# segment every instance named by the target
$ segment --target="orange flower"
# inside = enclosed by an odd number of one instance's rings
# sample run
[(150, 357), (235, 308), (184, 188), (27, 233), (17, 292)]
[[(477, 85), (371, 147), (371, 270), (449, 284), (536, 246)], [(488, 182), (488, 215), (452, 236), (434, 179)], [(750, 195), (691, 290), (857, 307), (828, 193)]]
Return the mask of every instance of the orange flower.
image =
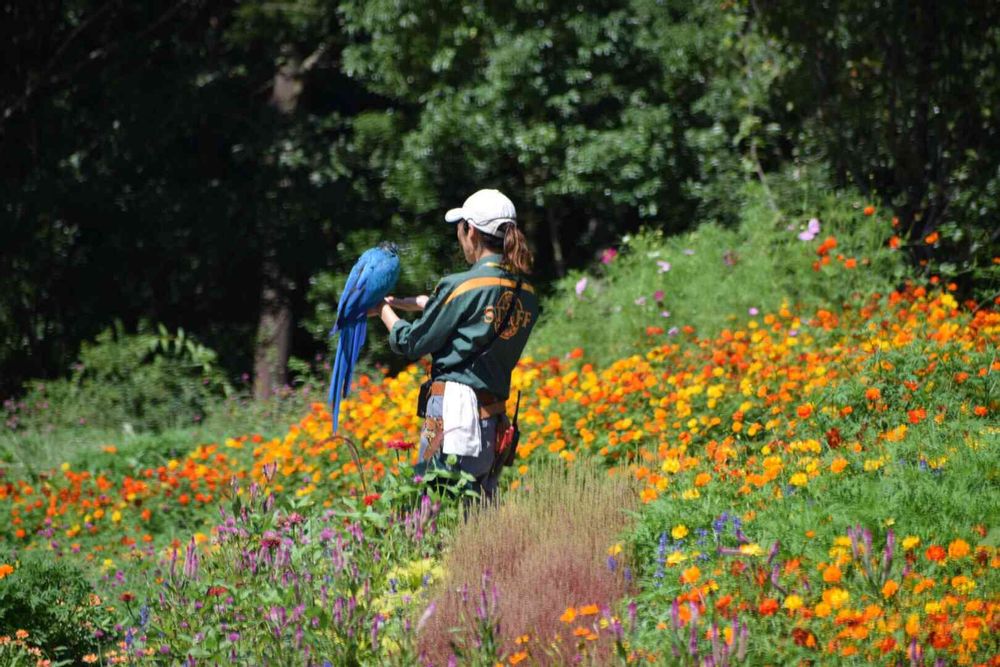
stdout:
[(894, 235), (888, 240), (888, 245), (890, 249), (898, 249), (901, 243), (900, 237)]
[(701, 472), (695, 477), (694, 484), (699, 487), (707, 485), (711, 480), (711, 475), (705, 472)]
[(932, 245), (938, 241), (940, 237), (939, 233), (935, 231), (926, 236), (924, 240), (927, 245)]
[(956, 559), (962, 558), (966, 556), (970, 553), (970, 545), (964, 540), (959, 538), (950, 543), (948, 549), (948, 554), (949, 558)]
[(944, 560), (946, 556), (946, 552), (944, 548), (938, 545), (932, 545), (926, 550), (925, 554), (928, 559), (932, 561), (939, 562)]
[(835, 565), (831, 565), (824, 569), (822, 577), (824, 581), (828, 583), (836, 583), (841, 580), (842, 574), (839, 568)]
[(915, 409), (912, 409), (907, 412), (909, 420), (912, 424), (918, 424), (926, 418), (926, 410), (923, 408), (919, 408)]
[(874, 206), (870, 205), (864, 207), (863, 212), (864, 216), (870, 216), (874, 215), (875, 211), (876, 210)]
[(973, 409), (974, 415), (981, 417), (985, 417), (988, 413), (988, 409), (986, 406), (978, 405)]
[(700, 569), (696, 566), (692, 566), (684, 570), (680, 578), (681, 582), (685, 584), (694, 584), (700, 579), (701, 575)]
[(848, 258), (844, 263), (845, 269), (855, 269), (857, 266), (857, 260), (854, 258)]
[(811, 403), (807, 403), (798, 406), (797, 411), (798, 416), (803, 419), (806, 419), (810, 417), (813, 411), (813, 407)]
[(524, 651), (520, 651), (511, 655), (509, 658), (509, 665), (516, 665), (528, 658), (528, 653)]
[(865, 395), (866, 399), (871, 402), (878, 401), (881, 397), (881, 392), (879, 388), (873, 387), (866, 390)]
[(575, 619), (577, 614), (575, 608), (569, 606), (565, 611), (560, 617), (559, 620), (566, 624), (572, 623)]
[(591, 615), (595, 615), (599, 613), (599, 607), (595, 604), (591, 604), (579, 608), (578, 614), (582, 616)]
[(779, 607), (778, 601), (772, 598), (766, 598), (758, 605), (758, 612), (763, 616), (768, 616), (772, 615), (778, 611)]
[(886, 599), (890, 598), (897, 592), (899, 587), (898, 583), (891, 579), (883, 585), (882, 590), (882, 594)]
[(14, 567), (8, 564), (0, 564), (0, 581), (6, 577), (14, 572)]

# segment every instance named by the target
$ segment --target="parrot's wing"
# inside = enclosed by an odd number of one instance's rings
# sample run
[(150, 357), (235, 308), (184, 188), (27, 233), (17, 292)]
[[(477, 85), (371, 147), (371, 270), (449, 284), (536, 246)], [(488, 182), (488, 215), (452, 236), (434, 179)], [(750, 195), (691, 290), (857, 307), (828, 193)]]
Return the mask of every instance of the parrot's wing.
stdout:
[(367, 309), (365, 305), (366, 297), (365, 291), (376, 259), (373, 248), (362, 254), (351, 270), (338, 304), (337, 321), (330, 335), (335, 334), (338, 329), (343, 327), (345, 322), (359, 317), (359, 312), (363, 315)]

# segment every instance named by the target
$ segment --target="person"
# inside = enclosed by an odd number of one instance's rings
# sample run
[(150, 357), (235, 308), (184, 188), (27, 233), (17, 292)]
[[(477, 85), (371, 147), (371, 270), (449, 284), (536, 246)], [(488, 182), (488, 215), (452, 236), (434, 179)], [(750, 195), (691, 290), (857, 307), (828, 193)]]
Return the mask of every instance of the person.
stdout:
[[(412, 360), (431, 354), (431, 377), (420, 439), (417, 472), (433, 467), (468, 472), (476, 481), (469, 486), (487, 499), (495, 493), (502, 465), (494, 465), (498, 438), (509, 425), (505, 404), (510, 394), (511, 376), (539, 315), (539, 303), (533, 287), (526, 279), (532, 269), (533, 257), (522, 231), (517, 227), (516, 210), (510, 199), (496, 189), (482, 189), (469, 196), (460, 208), (448, 210), (445, 221), (456, 225), (456, 237), (465, 259), (471, 266), (467, 271), (443, 277), (430, 295), (402, 298), (388, 297), (368, 314), (379, 317), (389, 331), (389, 345), (394, 352)], [(407, 323), (394, 310), (422, 312), (416, 320)], [(454, 455), (454, 468), (447, 461)]]

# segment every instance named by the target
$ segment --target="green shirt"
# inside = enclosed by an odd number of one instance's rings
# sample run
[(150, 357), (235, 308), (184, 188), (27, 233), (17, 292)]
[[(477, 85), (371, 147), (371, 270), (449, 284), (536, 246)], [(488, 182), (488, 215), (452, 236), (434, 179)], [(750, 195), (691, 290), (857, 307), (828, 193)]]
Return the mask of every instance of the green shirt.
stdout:
[[(523, 281), (520, 293), (515, 300), (517, 277), (500, 266), (501, 255), (489, 255), (479, 260), (466, 272), (445, 276), (436, 286), (420, 318), (412, 322), (397, 321), (389, 333), (389, 343), (393, 351), (413, 360), (430, 353), (432, 357), (432, 379), (459, 382), (479, 390), (484, 390), (506, 399), (510, 391), (510, 378), (538, 316), (538, 300), (531, 285)], [(514, 309), (503, 332), (496, 335), (513, 300)], [(487, 346), (489, 350), (473, 362), (468, 361)]]

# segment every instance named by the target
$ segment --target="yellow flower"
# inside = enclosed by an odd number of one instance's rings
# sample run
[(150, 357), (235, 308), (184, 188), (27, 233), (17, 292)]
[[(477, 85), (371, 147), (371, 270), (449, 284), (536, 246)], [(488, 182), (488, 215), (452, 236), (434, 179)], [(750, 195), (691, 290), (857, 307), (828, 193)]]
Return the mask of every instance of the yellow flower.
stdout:
[(758, 557), (763, 555), (764, 551), (761, 546), (755, 543), (748, 544), (744, 544), (739, 547), (741, 554), (746, 555)]
[(674, 551), (667, 557), (666, 561), (668, 565), (674, 566), (682, 562), (687, 558), (682, 552), (678, 551)]
[(663, 462), (661, 466), (661, 470), (668, 473), (676, 473), (680, 471), (681, 467), (680, 461), (675, 458), (668, 458)]
[(804, 603), (801, 597), (794, 594), (787, 597), (784, 602), (783, 607), (788, 610), (793, 612), (802, 607)]
[(808, 482), (808, 476), (804, 473), (801, 472), (793, 474), (789, 481), (791, 485), (800, 487), (806, 485)]
[(621, 543), (617, 543), (608, 548), (608, 554), (611, 556), (615, 556), (621, 553), (623, 549)]
[(921, 539), (919, 536), (908, 536), (902, 540), (902, 545), (904, 550), (910, 550), (920, 545)]
[(687, 536), (689, 532), (687, 527), (683, 524), (679, 524), (674, 526), (671, 532), (671, 534), (674, 540), (680, 540)]

